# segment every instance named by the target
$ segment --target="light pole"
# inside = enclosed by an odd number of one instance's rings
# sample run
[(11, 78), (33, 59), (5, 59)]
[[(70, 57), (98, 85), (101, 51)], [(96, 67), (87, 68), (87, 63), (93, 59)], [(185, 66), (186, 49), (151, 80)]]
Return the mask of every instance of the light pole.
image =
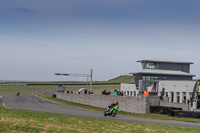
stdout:
[(90, 80), (90, 93), (92, 89), (92, 74), (93, 70), (91, 68)]
[(88, 84), (88, 77), (90, 77), (90, 93), (92, 89), (92, 74), (93, 70), (91, 68), (91, 73), (89, 74), (79, 74), (65, 73), (55, 73), (55, 75), (66, 76), (70, 76), (83, 77), (87, 77), (87, 86)]

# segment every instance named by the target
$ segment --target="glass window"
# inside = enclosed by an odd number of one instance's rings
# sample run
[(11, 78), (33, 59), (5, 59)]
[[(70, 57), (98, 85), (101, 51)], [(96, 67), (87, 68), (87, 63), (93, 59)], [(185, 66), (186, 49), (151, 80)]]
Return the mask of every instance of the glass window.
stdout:
[(142, 76), (142, 80), (147, 81), (161, 80), (166, 80), (168, 78), (166, 77), (161, 77), (147, 76)]
[(144, 62), (142, 62), (142, 68), (145, 69), (145, 67), (146, 63)]
[(159, 69), (159, 63), (146, 62), (142, 62), (142, 65), (143, 69)]

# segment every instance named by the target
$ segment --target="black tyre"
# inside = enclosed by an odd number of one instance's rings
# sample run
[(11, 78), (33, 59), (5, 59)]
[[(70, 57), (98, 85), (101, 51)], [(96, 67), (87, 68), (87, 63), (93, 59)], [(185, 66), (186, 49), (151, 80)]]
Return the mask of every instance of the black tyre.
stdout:
[(104, 116), (108, 116), (106, 115), (108, 114), (106, 110), (104, 113)]
[(112, 112), (112, 117), (115, 117), (117, 113), (117, 112), (116, 110), (113, 114)]

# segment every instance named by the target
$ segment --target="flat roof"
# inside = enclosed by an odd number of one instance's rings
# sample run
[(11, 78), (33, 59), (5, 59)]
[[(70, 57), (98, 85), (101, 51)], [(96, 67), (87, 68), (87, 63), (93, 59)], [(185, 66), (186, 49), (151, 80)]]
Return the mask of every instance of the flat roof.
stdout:
[(175, 63), (188, 64), (195, 64), (192, 62), (183, 61), (179, 60), (169, 59), (160, 59), (152, 58), (154, 59), (149, 59), (139, 60), (136, 62), (158, 62), (171, 63)]
[(150, 74), (165, 75), (169, 75), (184, 76), (195, 76), (195, 75), (188, 73), (180, 71), (170, 70), (166, 70), (152, 69), (144, 69), (140, 70), (134, 73), (135, 72), (129, 74)]

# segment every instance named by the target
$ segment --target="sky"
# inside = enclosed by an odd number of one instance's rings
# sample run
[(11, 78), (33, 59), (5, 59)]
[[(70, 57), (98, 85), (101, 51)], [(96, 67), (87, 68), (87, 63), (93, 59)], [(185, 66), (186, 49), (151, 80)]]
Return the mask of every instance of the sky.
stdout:
[(139, 60), (155, 58), (164, 59), (172, 59), (193, 62), (190, 72), (197, 76), (194, 78), (200, 78), (200, 73), (199, 68), (200, 64), (199, 60), (200, 54), (199, 50), (200, 34), (200, 1), (198, 0), (105, 0), (36, 0), (0, 0), (0, 80), (48, 81), (87, 81), (86, 77), (60, 76), (53, 75), (56, 73), (89, 74), (91, 69), (93, 69), (93, 80), (98, 81), (105, 81), (116, 77), (120, 75), (127, 75), (131, 72), (135, 72), (143, 68), (139, 62), (135, 62)]

